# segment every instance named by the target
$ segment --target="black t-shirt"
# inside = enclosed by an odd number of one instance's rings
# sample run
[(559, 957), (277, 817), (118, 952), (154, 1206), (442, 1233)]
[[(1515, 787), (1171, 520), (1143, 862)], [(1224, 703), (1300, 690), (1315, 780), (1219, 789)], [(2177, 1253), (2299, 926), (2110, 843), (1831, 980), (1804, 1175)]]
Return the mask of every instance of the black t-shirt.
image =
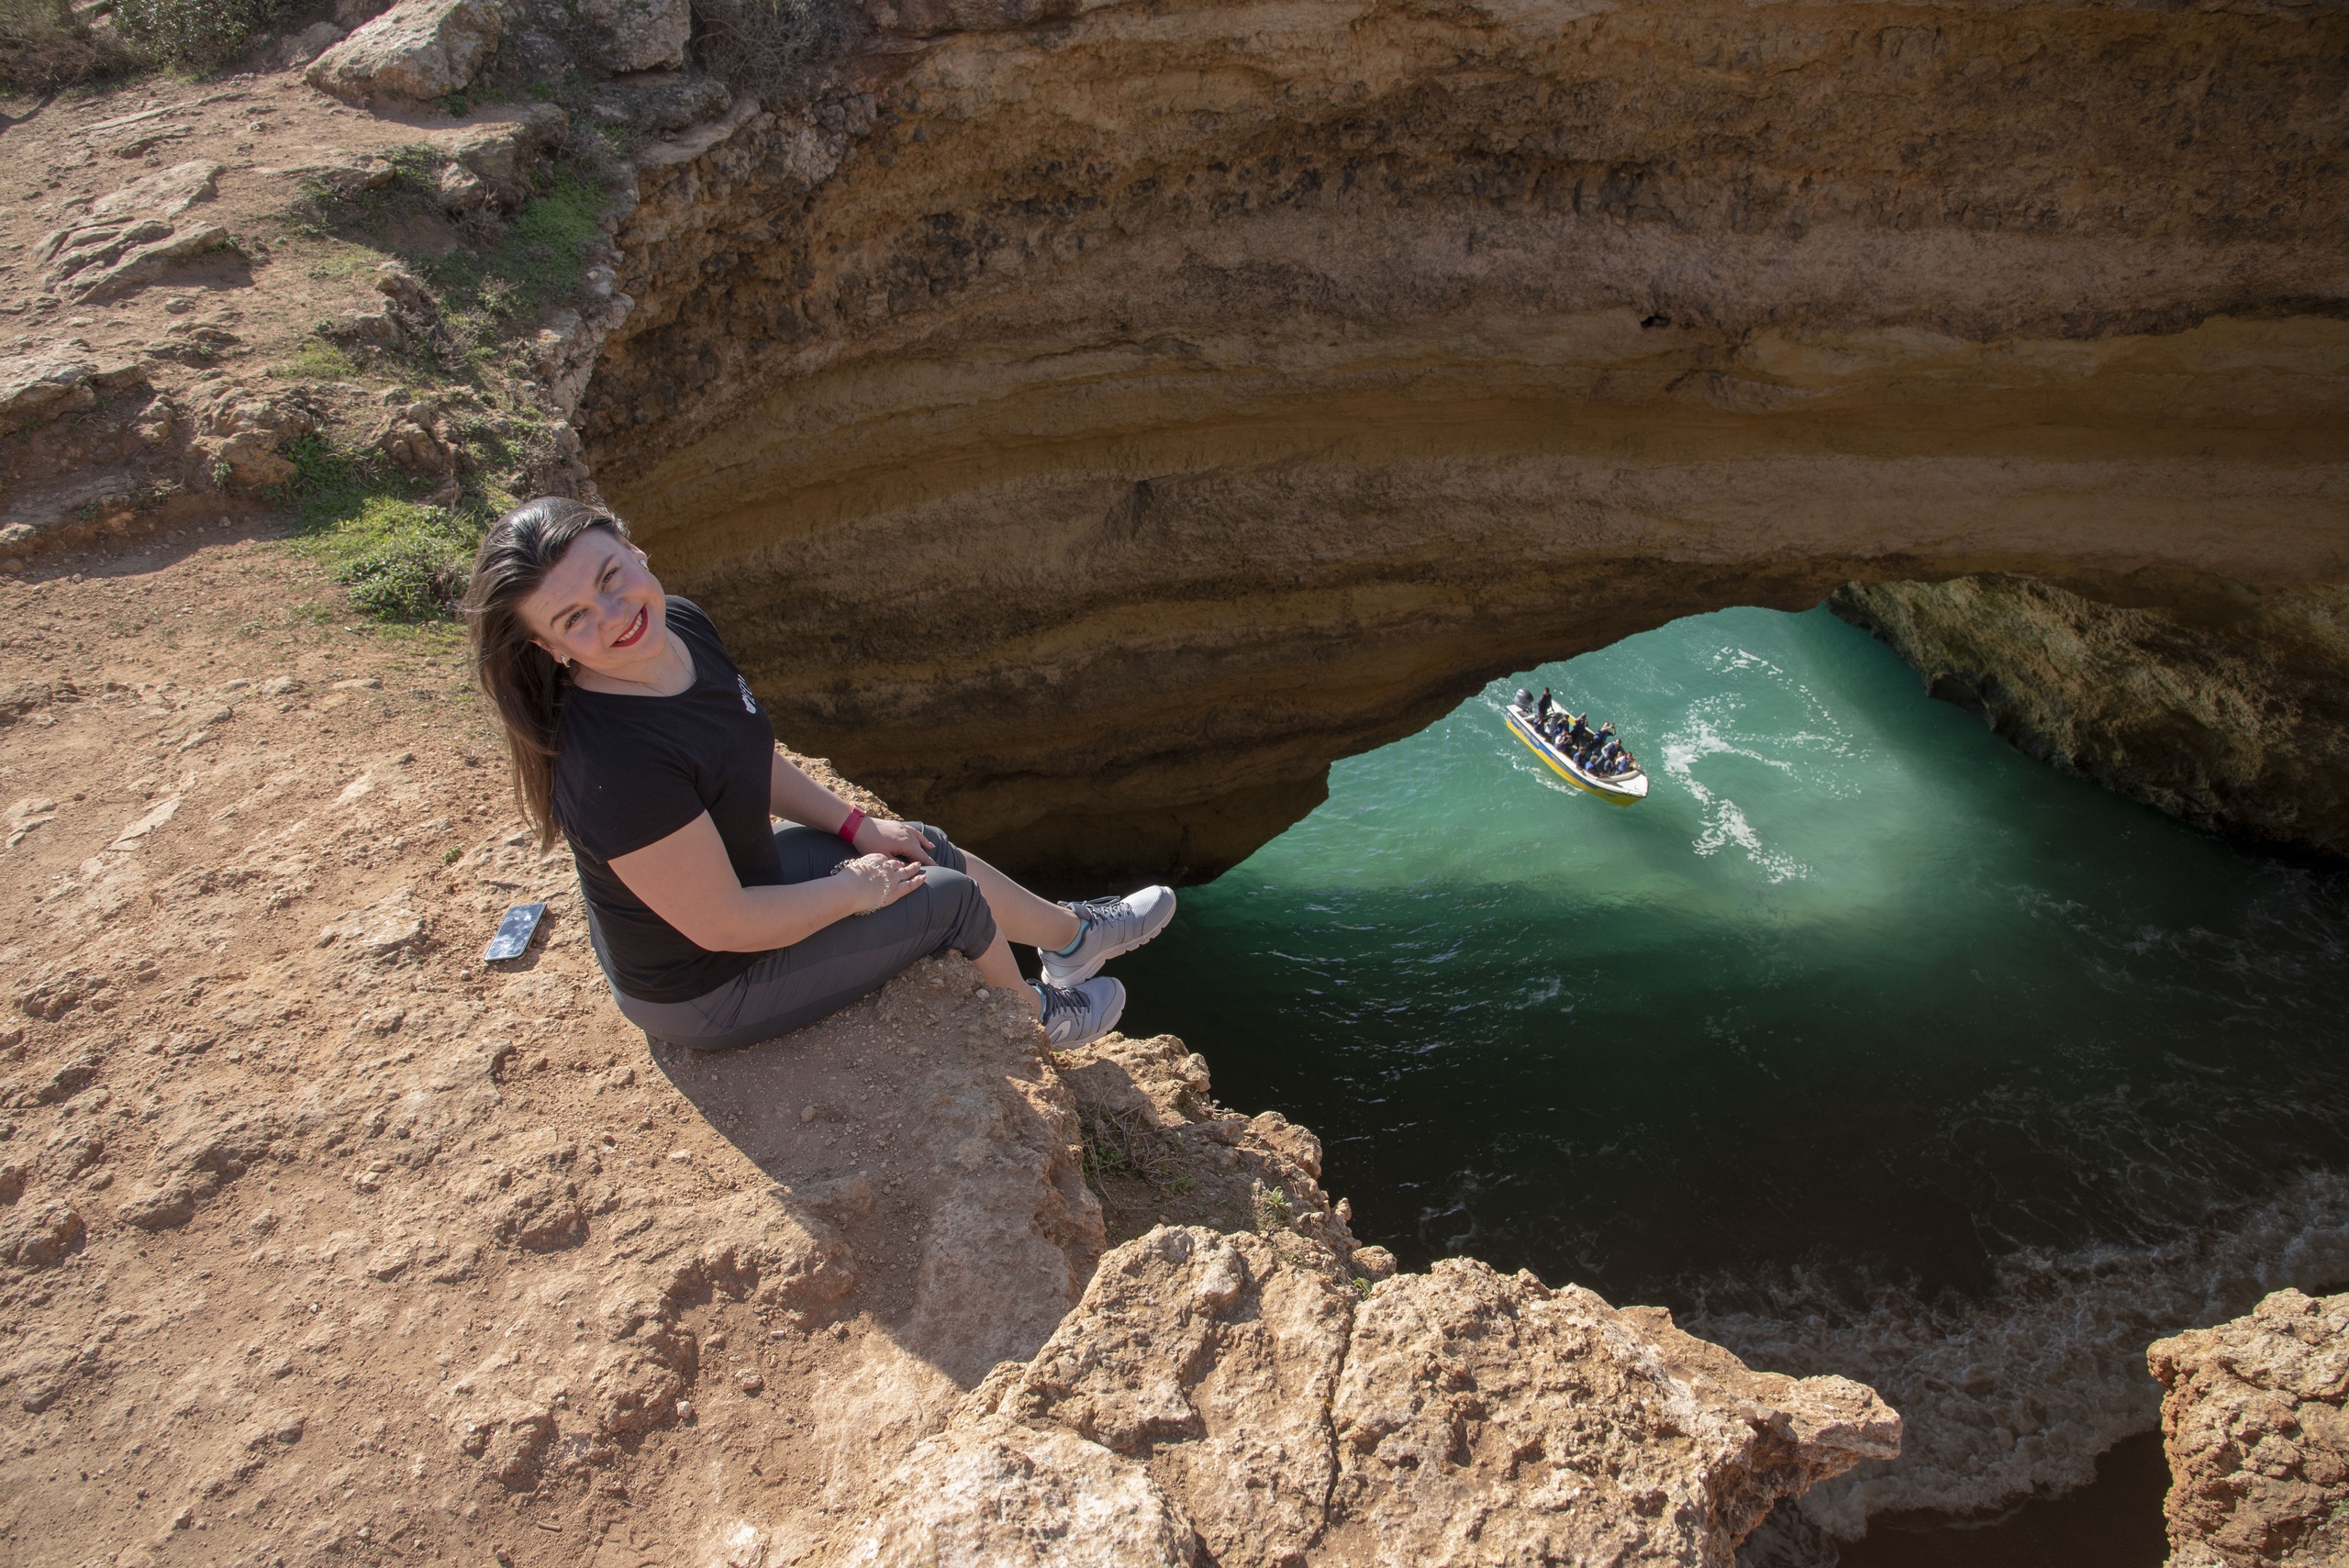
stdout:
[(572, 846), (583, 889), (602, 929), (620, 990), (645, 1002), (680, 1002), (704, 995), (751, 967), (757, 953), (708, 951), (691, 941), (638, 899), (610, 868), (608, 862), (657, 842), (708, 812), (742, 886), (773, 885), (782, 881), (770, 819), (774, 731), (708, 617), (690, 601), (673, 595), (665, 599), (667, 628), (691, 652), (695, 677), (688, 690), (673, 696), (615, 695), (570, 686), (559, 719), (552, 798), (554, 816)]

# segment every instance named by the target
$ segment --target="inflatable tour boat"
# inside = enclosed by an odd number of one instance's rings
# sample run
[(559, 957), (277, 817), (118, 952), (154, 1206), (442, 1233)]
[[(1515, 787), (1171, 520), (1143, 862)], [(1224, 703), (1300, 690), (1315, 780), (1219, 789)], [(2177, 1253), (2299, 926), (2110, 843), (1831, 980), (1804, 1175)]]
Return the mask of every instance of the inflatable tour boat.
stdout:
[(1577, 789), (1624, 806), (1645, 798), (1650, 785), (1646, 774), (1637, 769), (1619, 775), (1602, 776), (1584, 772), (1568, 754), (1542, 737), (1535, 728), (1532, 709), (1513, 703), (1504, 713), (1512, 733), (1556, 773)]

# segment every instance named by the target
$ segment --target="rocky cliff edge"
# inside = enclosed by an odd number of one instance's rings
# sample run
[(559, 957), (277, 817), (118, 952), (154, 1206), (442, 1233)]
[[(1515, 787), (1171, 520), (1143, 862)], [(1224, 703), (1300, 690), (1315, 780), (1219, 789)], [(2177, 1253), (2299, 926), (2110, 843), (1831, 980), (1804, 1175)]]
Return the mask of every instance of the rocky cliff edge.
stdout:
[[(1759, 1374), (1648, 1311), (1456, 1259), (1417, 1275), (1355, 1240), (1309, 1130), (1217, 1106), (1203, 1059), (1164, 1036), (1050, 1053), (1032, 1020), (957, 958), (925, 962), (847, 1013), (774, 1044), (720, 1057), (656, 1051), (613, 1010), (584, 940), (571, 873), (515, 821), (492, 729), (447, 633), (354, 634), (320, 565), (235, 526), (51, 556), (0, 585), (6, 834), (0, 851), (0, 1557), (31, 1566), (206, 1561), (305, 1564), (491, 1555), (510, 1568), (577, 1563), (1476, 1563), (1568, 1558), (1718, 1566), (1774, 1501), (1898, 1445), (1898, 1417), (1858, 1385)], [(521, 960), (485, 965), (481, 946), (508, 904), (547, 899), (541, 939)]]
[(2315, 1298), (2290, 1288), (2269, 1296), (2245, 1318), (2159, 1340), (2148, 1351), (2148, 1367), (2165, 1388), (2162, 1429), (2173, 1480), (2166, 1506), (2173, 1568), (2319, 1568), (2349, 1559), (2349, 1294)]

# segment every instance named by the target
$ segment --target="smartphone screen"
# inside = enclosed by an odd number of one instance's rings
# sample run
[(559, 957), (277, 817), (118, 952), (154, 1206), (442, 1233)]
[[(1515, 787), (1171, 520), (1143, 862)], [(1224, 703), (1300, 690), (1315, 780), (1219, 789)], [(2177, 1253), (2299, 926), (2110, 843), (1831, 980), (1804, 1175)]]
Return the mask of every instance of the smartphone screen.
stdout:
[(511, 907), (507, 911), (484, 953), (484, 962), (495, 962), (518, 957), (526, 951), (547, 906), (541, 901)]

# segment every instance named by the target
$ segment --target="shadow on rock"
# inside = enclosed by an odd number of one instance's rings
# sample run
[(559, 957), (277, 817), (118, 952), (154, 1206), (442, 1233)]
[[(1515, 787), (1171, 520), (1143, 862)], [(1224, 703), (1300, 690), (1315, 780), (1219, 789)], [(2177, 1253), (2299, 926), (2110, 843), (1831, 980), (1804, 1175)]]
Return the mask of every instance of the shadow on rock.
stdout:
[(1099, 1203), (1082, 1179), (1076, 1112), (1067, 1090), (1047, 1063), (1041, 1033), (1021, 998), (988, 991), (968, 962), (951, 957), (924, 961), (868, 1000), (787, 1037), (738, 1051), (717, 1053), (655, 1048), (655, 1061), (681, 1095), (767, 1176), (785, 1209), (840, 1236), (856, 1283), (837, 1311), (868, 1318), (901, 1349), (967, 1390), (998, 1362), (1031, 1355), (1078, 1299), (1106, 1243)]

